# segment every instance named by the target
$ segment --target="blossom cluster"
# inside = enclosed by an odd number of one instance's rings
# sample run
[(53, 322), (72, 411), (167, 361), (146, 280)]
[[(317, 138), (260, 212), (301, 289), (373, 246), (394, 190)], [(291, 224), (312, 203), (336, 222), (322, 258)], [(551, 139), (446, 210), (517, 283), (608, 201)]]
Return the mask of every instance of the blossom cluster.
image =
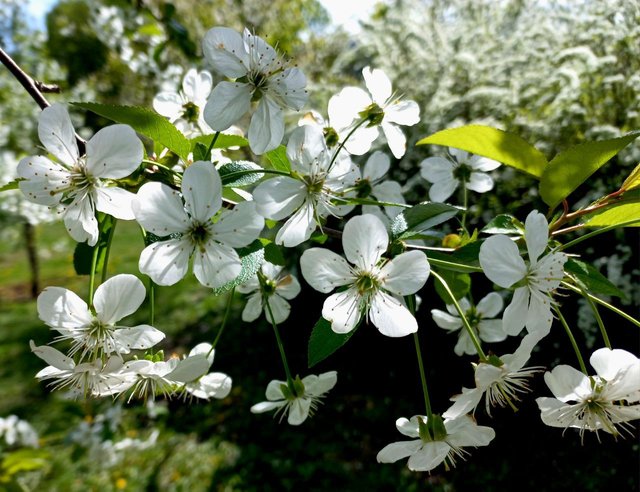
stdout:
[[(446, 411), (436, 413), (428, 405), (424, 413), (396, 420), (397, 430), (413, 440), (391, 443), (380, 450), (377, 460), (387, 464), (407, 457), (410, 470), (430, 471), (443, 462), (448, 467), (468, 454), (464, 447), (488, 446), (496, 434), (491, 427), (477, 424), (474, 416), (482, 398), (488, 417), (495, 406), (515, 408), (530, 388), (530, 380), (545, 368), (527, 365), (540, 341), (550, 333), (556, 319), (570, 331), (560, 311), (559, 289), (574, 285), (566, 269), (570, 257), (550, 234), (553, 225), (536, 209), (517, 227), (486, 230), (490, 237), (480, 240), (466, 229), (468, 192), (486, 193), (493, 188), (498, 161), (451, 147), (445, 156), (428, 157), (420, 163), (420, 174), (430, 185), (428, 202), (408, 206), (400, 183), (385, 179), (391, 168), (391, 157), (374, 145), (381, 136), (397, 161), (406, 153), (407, 140), (401, 127), (419, 124), (421, 111), (415, 102), (398, 96), (384, 71), (366, 66), (362, 72), (365, 88), (347, 86), (329, 100), (326, 119), (317, 110), (306, 113), (283, 146), (286, 110), (301, 110), (308, 98), (305, 76), (258, 35), (215, 26), (203, 39), (205, 62), (224, 79), (214, 86), (211, 72), (188, 70), (179, 92), (163, 91), (153, 100), (153, 108), (175, 126), (176, 134), (198, 140), (188, 157), (168, 148), (146, 157), (143, 144), (131, 126), (116, 123), (95, 133), (81, 154), (67, 109), (58, 103), (42, 111), (37, 130), (48, 155), (24, 157), (18, 165), (19, 187), (29, 201), (58, 210), (72, 239), (92, 247), (95, 256), (111, 240), (104, 230), (105, 218), (136, 221), (146, 234), (137, 268), (153, 285), (174, 286), (191, 271), (201, 285), (216, 294), (236, 291), (248, 297), (241, 318), (250, 323), (263, 316), (273, 327), (287, 379), (273, 379), (266, 387), (266, 401), (251, 406), (251, 413), (273, 411), (292, 425), (303, 424), (337, 383), (336, 371), (301, 377), (291, 372), (278, 326), (286, 322), (302, 286), (295, 275), (298, 263), (265, 259), (266, 244), (295, 258), (300, 246), (299, 271), (308, 286), (327, 295), (318, 325), (326, 325), (329, 336), (344, 342), (360, 325), (371, 324), (387, 338), (414, 336), (419, 353), (420, 318), (416, 311), (428, 280), (442, 288), (445, 310), (430, 310), (435, 325), (459, 334), (453, 352), (459, 356), (474, 355), (474, 388), (463, 388)], [(31, 344), (32, 351), (49, 365), (35, 376), (77, 396), (123, 396), (128, 399), (179, 395), (204, 399), (228, 397), (232, 378), (210, 370), (223, 325), (213, 343), (199, 343), (184, 356), (166, 358), (158, 347), (166, 337), (154, 323), (123, 326), (120, 321), (136, 314), (150, 294), (138, 276), (127, 273), (106, 278), (94, 289), (97, 263), (93, 260), (88, 300), (63, 287), (46, 287), (37, 300), (38, 315), (67, 350)], [(640, 360), (629, 352), (609, 348), (596, 349), (590, 360), (598, 376), (589, 376), (563, 364), (543, 376), (555, 398), (537, 398), (544, 424), (617, 434), (640, 416)], [(247, 113), (251, 113), (245, 142), (256, 156), (266, 154), (270, 166), (231, 160), (229, 149), (214, 148), (220, 135), (239, 134)], [(470, 289), (454, 293), (442, 274), (459, 270), (481, 272), (497, 287), (475, 304)], [(463, 211), (454, 249), (448, 247), (444, 231), (428, 230)], [(480, 243), (471, 265), (441, 259), (442, 252), (451, 253), (469, 243)], [(486, 354), (482, 345), (502, 342), (517, 336), (519, 348), (505, 355)], [(331, 241), (326, 247), (308, 246), (315, 239), (328, 240), (329, 232), (341, 238), (342, 255)], [(445, 204), (458, 191), (465, 207)], [(173, 153), (179, 164), (166, 167), (163, 158)], [(225, 187), (233, 187), (240, 200), (226, 198)], [(361, 170), (357, 158), (374, 149)], [(340, 231), (328, 227), (331, 222), (345, 223)], [(274, 167), (273, 151), (285, 165)], [(257, 178), (239, 182), (240, 175)]]

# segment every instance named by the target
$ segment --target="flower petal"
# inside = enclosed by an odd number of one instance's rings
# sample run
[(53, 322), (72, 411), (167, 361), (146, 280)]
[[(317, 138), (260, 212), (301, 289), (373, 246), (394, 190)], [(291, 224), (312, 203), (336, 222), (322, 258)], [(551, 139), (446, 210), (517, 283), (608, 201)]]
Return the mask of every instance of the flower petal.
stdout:
[(372, 69), (368, 66), (362, 70), (363, 77), (367, 88), (372, 97), (373, 101), (383, 108), (387, 100), (391, 97), (392, 91), (392, 87), (391, 82), (385, 73), (385, 72), (380, 69)]
[(464, 415), (475, 409), (480, 402), (484, 393), (483, 388), (475, 388), (471, 389), (462, 387), (462, 393), (455, 395), (450, 399), (455, 403), (441, 415), (446, 419), (455, 419)]
[(242, 36), (236, 31), (232, 29), (224, 27), (214, 27), (205, 34), (203, 41), (203, 53), (207, 61), (213, 66), (215, 70), (230, 78), (238, 78), (247, 74), (248, 58)]
[(469, 181), (464, 185), (468, 189), (474, 191), (478, 193), (484, 193), (489, 191), (493, 188), (494, 184), (493, 179), (488, 175), (484, 173), (478, 172), (472, 172), (470, 176)]
[(551, 310), (551, 303), (550, 299), (546, 294), (534, 289), (530, 289), (530, 296), (526, 322), (527, 329), (529, 333), (536, 333), (541, 337), (545, 336), (549, 333), (553, 320), (553, 316)]
[(113, 337), (118, 347), (120, 348), (119, 353), (128, 354), (132, 350), (144, 350), (152, 347), (165, 338), (165, 334), (161, 331), (149, 325), (140, 325), (135, 327), (118, 329), (113, 332)]
[(181, 188), (185, 203), (186, 208), (190, 214), (193, 220), (201, 223), (208, 222), (218, 211), (222, 205), (222, 187), (219, 174), (211, 162), (199, 161), (190, 165), (184, 172)]
[(276, 286), (276, 293), (286, 299), (290, 300), (296, 297), (300, 293), (301, 289), (300, 284), (295, 276), (290, 274), (281, 278), (278, 282)]
[(410, 420), (403, 417), (396, 420), (396, 427), (399, 432), (404, 435), (410, 437), (415, 438), (419, 437), (419, 428), (418, 419), (420, 418), (425, 423), (428, 417), (420, 416), (413, 416)]
[(153, 100), (152, 105), (155, 111), (163, 116), (168, 117), (173, 122), (182, 116), (183, 106), (184, 103), (181, 96), (178, 93), (165, 91), (166, 92), (161, 92), (156, 95)]
[(133, 201), (136, 199), (136, 195), (119, 187), (98, 187), (94, 189), (94, 195), (95, 205), (97, 210), (122, 220), (135, 220), (135, 215), (132, 208)]
[[(284, 322), (289, 316), (291, 309), (290, 304), (284, 299), (278, 295), (275, 294), (268, 297), (269, 306), (273, 315), (273, 320), (276, 324), (280, 324)], [(265, 317), (270, 321), (272, 321), (267, 307), (265, 303)]]
[(296, 426), (301, 424), (307, 419), (311, 405), (311, 399), (307, 398), (295, 398), (293, 402), (289, 403), (288, 424)]
[(346, 87), (337, 94), (331, 97), (328, 104), (328, 111), (329, 123), (333, 128), (339, 132), (349, 127), (355, 118), (358, 117), (358, 113), (362, 111), (372, 103), (371, 97), (362, 89), (355, 87)]
[(183, 92), (188, 100), (197, 104), (207, 100), (213, 86), (212, 75), (206, 70), (199, 72), (194, 68), (190, 68), (185, 75), (183, 79), (182, 86)]
[(279, 74), (275, 76), (269, 82), (268, 91), (273, 91), (282, 102), (289, 108), (299, 111), (306, 103), (308, 99), (308, 93), (305, 89), (306, 83), (306, 78), (301, 70), (297, 68), (287, 68)]
[(489, 318), (493, 318), (499, 314), (503, 310), (504, 302), (501, 295), (496, 292), (491, 292), (480, 300), (476, 308), (477, 313), (484, 319)]
[(435, 309), (431, 309), (431, 314), (434, 321), (438, 327), (451, 331), (455, 331), (460, 329), (463, 324), (461, 318), (452, 315), (446, 312)]
[(241, 202), (235, 206), (232, 210), (225, 210), (212, 228), (215, 239), (221, 243), (236, 248), (247, 246), (258, 237), (264, 226), (264, 218), (256, 212), (256, 205), (252, 202)]
[(395, 257), (384, 265), (380, 272), (380, 279), (384, 289), (396, 295), (403, 296), (414, 294), (423, 287), (430, 274), (430, 266), (426, 256), (423, 252), (415, 250), (403, 253)]
[(376, 458), (379, 463), (393, 463), (397, 461), (410, 456), (418, 452), (422, 446), (422, 441), (418, 439), (411, 441), (401, 441), (392, 443), (387, 445), (378, 453)]
[(420, 121), (420, 110), (418, 104), (412, 100), (403, 100), (393, 104), (391, 104), (384, 108), (384, 120), (395, 124), (407, 126), (412, 126), (416, 124)]
[(383, 292), (378, 292), (373, 298), (368, 314), (371, 323), (375, 325), (382, 334), (391, 337), (400, 337), (417, 332), (418, 327), (416, 319), (404, 305), (396, 299)]
[(349, 154), (354, 155), (364, 155), (370, 150), (373, 143), (379, 136), (379, 129), (376, 127), (361, 127), (354, 131), (350, 138), (345, 142), (344, 147)]
[(551, 391), (557, 399), (563, 402), (574, 401), (580, 401), (591, 393), (590, 381), (588, 377), (573, 367), (566, 365), (558, 365), (550, 372), (546, 372), (544, 376), (544, 380)]
[(47, 108), (43, 109), (38, 118), (38, 134), (40, 140), (47, 150), (63, 163), (69, 166), (74, 165), (79, 157), (79, 153), (74, 130), (72, 123), (66, 108), (63, 104), (57, 103)]
[(140, 165), (143, 158), (144, 150), (143, 145), (133, 129), (129, 125), (116, 124), (104, 128), (98, 131), (86, 144), (87, 149), (86, 166), (87, 170), (92, 176), (115, 179), (119, 179), (129, 176)]
[(266, 401), (253, 405), (250, 409), (251, 413), (257, 414), (266, 412), (282, 407), (286, 405), (286, 401)]
[(488, 320), (481, 320), (478, 325), (478, 328), (480, 339), (486, 342), (492, 343), (493, 342), (499, 342), (504, 340), (507, 338), (507, 334), (504, 330), (503, 325), (503, 321), (500, 319), (492, 319)]
[(454, 164), (450, 160), (443, 157), (430, 157), (420, 162), (421, 176), (426, 180), (432, 183), (437, 183), (445, 181), (449, 181), (453, 179)]
[(141, 273), (148, 275), (155, 283), (165, 286), (172, 285), (176, 283), (184, 277), (187, 271), (190, 257), (193, 247), (188, 239), (169, 239), (171, 240), (156, 242), (146, 247), (142, 252), (140, 257), (138, 266)]
[(515, 336), (519, 334), (526, 323), (529, 307), (529, 300), (530, 296), (528, 287), (522, 287), (515, 290), (511, 303), (507, 307), (504, 312), (503, 319), (503, 327), (506, 333), (511, 336)]
[(390, 167), (390, 159), (388, 155), (380, 151), (376, 151), (367, 159), (363, 172), (363, 179), (367, 179), (372, 183), (384, 177), (387, 173)]
[(252, 115), (248, 133), (248, 137), (251, 149), (254, 153), (259, 155), (276, 148), (281, 142), (284, 135), (284, 121), (281, 107), (278, 103), (265, 94), (262, 98), (259, 104), (256, 112)]
[(242, 320), (246, 322), (251, 322), (256, 320), (261, 315), (262, 311), (262, 296), (261, 292), (256, 292), (248, 298), (247, 303), (244, 308), (242, 314)]
[(501, 287), (508, 288), (525, 277), (527, 273), (527, 269), (524, 261), (520, 255), (517, 245), (508, 237), (504, 235), (494, 235), (485, 240), (481, 245), (479, 256), (480, 264), (486, 276), (493, 282)]
[(136, 276), (128, 274), (119, 274), (107, 280), (96, 289), (93, 302), (98, 319), (107, 325), (112, 325), (116, 322), (129, 315), (134, 313), (140, 306), (146, 297), (146, 291), (144, 286), (140, 280)]
[(256, 206), (257, 212), (264, 217), (276, 220), (281, 220), (290, 215), (301, 206), (305, 199), (306, 195), (306, 185), (301, 181), (287, 177), (276, 177), (265, 181), (259, 184), (253, 192), (253, 195)]
[(214, 88), (209, 97), (203, 111), (203, 116), (207, 124), (215, 131), (223, 131), (235, 123), (245, 114), (249, 111), (251, 103), (252, 91), (251, 86), (245, 83), (222, 81)]
[(62, 197), (61, 193), (56, 192), (57, 189), (66, 187), (70, 180), (70, 173), (60, 165), (43, 156), (29, 156), (20, 160), (17, 169), (17, 176), (25, 180), (19, 182), (19, 188), (27, 199), (32, 202), (43, 205), (50, 206), (56, 205)]
[(69, 358), (59, 351), (50, 346), (36, 346), (32, 340), (30, 342), (30, 347), (32, 352), (51, 366), (61, 370), (73, 370), (75, 366), (73, 359)]
[(535, 210), (528, 214), (525, 223), (525, 238), (530, 262), (532, 266), (536, 264), (539, 257), (543, 253), (547, 246), (549, 236), (548, 225), (547, 221), (544, 215)]
[(459, 182), (457, 179), (453, 179), (453, 175), (448, 179), (443, 180), (435, 183), (430, 187), (429, 192), (429, 197), (431, 201), (438, 202), (445, 202), (454, 192), (458, 186)]
[(276, 236), (275, 243), (287, 247), (294, 247), (309, 239), (316, 228), (316, 221), (314, 215), (314, 211), (313, 204), (308, 200), (287, 220), (279, 230)]
[(46, 287), (39, 295), (37, 301), (38, 316), (43, 322), (52, 328), (57, 329), (74, 329), (87, 326), (92, 322), (93, 317), (86, 303), (78, 296), (73, 292), (67, 289), (59, 287)]
[(400, 128), (394, 124), (383, 121), (381, 126), (389, 147), (393, 155), (399, 160), (406, 153), (406, 137)]
[(156, 182), (151, 182), (143, 185), (139, 190), (132, 204), (132, 208), (136, 219), (144, 229), (158, 236), (163, 237), (172, 234), (186, 231), (189, 226), (189, 220), (178, 192), (163, 184)]
[(484, 172), (488, 172), (494, 170), (499, 167), (501, 163), (497, 161), (481, 156), (476, 155), (472, 155), (467, 161), (468, 166), (472, 168), (475, 171)]
[(330, 371), (316, 376), (313, 375), (303, 378), (302, 381), (305, 387), (305, 394), (315, 397), (319, 397), (333, 388), (337, 382), (337, 371)]
[(204, 252), (197, 248), (194, 254), (193, 267), (193, 272), (200, 283), (205, 286), (213, 288), (218, 288), (236, 279), (240, 273), (242, 268), (242, 264), (239, 256), (234, 249), (226, 245), (218, 243), (213, 240), (210, 240), (204, 245)]
[(431, 441), (433, 442), (424, 443), (419, 451), (409, 457), (408, 468), (413, 471), (429, 471), (433, 469), (443, 462), (451, 449), (447, 443), (440, 441)]
[(569, 405), (555, 398), (543, 397), (535, 399), (541, 412), (541, 418), (544, 424), (553, 427), (565, 428), (578, 426), (578, 405)]
[(355, 281), (350, 269), (350, 266), (344, 258), (327, 249), (321, 248), (311, 248), (303, 252), (300, 259), (301, 272), (304, 278), (314, 289), (327, 294), (337, 287), (349, 284)]
[(495, 437), (495, 432), (492, 428), (485, 426), (480, 426), (476, 425), (472, 418), (467, 415), (444, 423), (448, 433), (447, 440), (452, 446), (462, 447), (463, 446), (472, 446), (476, 447), (483, 446), (487, 446)]
[(64, 224), (71, 237), (78, 242), (87, 242), (89, 246), (93, 246), (97, 243), (98, 237), (98, 224), (96, 219), (92, 201), (88, 195), (78, 195), (70, 205), (64, 210)]
[(327, 321), (331, 322), (331, 328), (336, 333), (347, 333), (353, 330), (361, 319), (362, 315), (360, 308), (360, 296), (355, 288), (350, 288), (348, 290), (334, 294), (328, 297), (323, 304), (322, 315)]
[(348, 260), (353, 264), (364, 270), (369, 271), (376, 265), (387, 248), (389, 241), (388, 233), (383, 223), (376, 217), (372, 215), (362, 215), (351, 218), (346, 224), (343, 231), (342, 242), (345, 254)]

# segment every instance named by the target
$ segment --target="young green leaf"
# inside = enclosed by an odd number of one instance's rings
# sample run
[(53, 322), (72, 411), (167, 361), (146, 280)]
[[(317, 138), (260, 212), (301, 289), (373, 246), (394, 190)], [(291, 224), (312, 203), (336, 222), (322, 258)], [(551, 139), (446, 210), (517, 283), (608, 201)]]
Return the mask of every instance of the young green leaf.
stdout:
[[(232, 147), (243, 147), (248, 145), (248, 141), (244, 138), (240, 136), (220, 133), (217, 138), (213, 148), (218, 149), (226, 149)], [(188, 139), (192, 150), (195, 150), (196, 145), (199, 144), (204, 145), (207, 150), (216, 134), (212, 134), (208, 135), (204, 135)]]
[(0, 192), (19, 189), (19, 182), (23, 180), (19, 178), (14, 180), (7, 183), (1, 187), (0, 188)]
[(502, 214), (497, 216), (486, 225), (481, 231), (481, 232), (489, 234), (504, 234), (523, 235), (524, 231), (524, 225), (519, 220), (512, 216), (507, 214)]
[(443, 203), (433, 202), (424, 202), (404, 210), (395, 217), (391, 225), (391, 231), (394, 238), (408, 239), (450, 219), (463, 209)]
[(580, 287), (592, 294), (600, 294), (614, 296), (621, 298), (626, 298), (625, 294), (621, 291), (594, 267), (584, 262), (571, 258), (565, 264), (565, 271), (573, 275)]
[(540, 194), (543, 200), (552, 208), (556, 206), (591, 176), (595, 172), (640, 135), (640, 131), (631, 133), (619, 138), (585, 143), (577, 145), (557, 155), (551, 160), (545, 169), (540, 181)]
[(116, 122), (130, 125), (135, 131), (150, 138), (156, 142), (160, 143), (173, 152), (185, 160), (191, 150), (191, 144), (182, 133), (164, 117), (147, 108), (134, 106), (124, 106), (110, 105), (87, 102), (75, 102), (70, 104), (72, 104), (83, 109), (91, 111), (99, 115)]
[(279, 147), (264, 154), (264, 156), (275, 170), (289, 172), (291, 171), (291, 167), (290, 163), (286, 154), (286, 148), (284, 145), (280, 145)]
[(332, 354), (346, 343), (351, 338), (358, 328), (359, 324), (352, 330), (345, 334), (339, 334), (334, 332), (331, 328), (331, 323), (324, 318), (320, 318), (313, 328), (309, 341), (308, 348), (308, 368), (312, 367)]
[(602, 227), (619, 225), (623, 226), (640, 227), (640, 189), (636, 188), (627, 192), (619, 199), (614, 203), (590, 215), (588, 220), (585, 221), (585, 227)]
[(638, 164), (626, 179), (621, 187), (621, 189), (627, 190), (631, 190), (640, 187), (640, 164)]
[(234, 161), (223, 165), (218, 169), (223, 186), (232, 187), (241, 187), (250, 185), (258, 181), (263, 177), (263, 173), (257, 172), (249, 172), (263, 169), (258, 165), (249, 161)]
[(548, 161), (541, 152), (517, 135), (487, 126), (477, 125), (469, 125), (461, 127), (442, 130), (417, 142), (417, 145), (432, 144), (441, 145), (460, 149), (495, 160), (539, 178), (542, 174)]
[[(450, 270), (443, 269), (437, 271), (445, 280), (456, 300), (460, 299), (467, 295), (470, 290), (471, 284), (471, 279), (468, 273), (455, 272)], [(446, 290), (440, 282), (436, 282), (435, 287), (437, 293), (446, 304), (454, 304), (450, 296)]]
[(260, 248), (243, 256), (240, 250), (242, 266), (240, 274), (233, 280), (216, 289), (212, 289), (214, 295), (219, 295), (230, 290), (235, 287), (248, 281), (251, 277), (257, 273), (264, 261), (264, 249), (261, 248), (261, 244), (258, 240), (247, 247), (251, 249), (252, 245), (258, 244)]

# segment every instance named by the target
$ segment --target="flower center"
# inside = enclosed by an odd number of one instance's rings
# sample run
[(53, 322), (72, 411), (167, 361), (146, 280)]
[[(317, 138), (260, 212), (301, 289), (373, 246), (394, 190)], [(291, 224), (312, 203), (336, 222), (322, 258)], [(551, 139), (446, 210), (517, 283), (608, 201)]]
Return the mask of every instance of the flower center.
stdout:
[(187, 102), (182, 106), (183, 110), (182, 117), (187, 121), (191, 123), (195, 123), (198, 121), (200, 110), (196, 104), (192, 102)]
[(470, 181), (470, 178), (473, 171), (468, 165), (464, 164), (460, 164), (453, 168), (453, 174), (454, 178), (463, 183), (466, 183)]
[(373, 103), (359, 113), (360, 117), (367, 121), (367, 127), (371, 127), (379, 125), (382, 121), (384, 117), (384, 111), (377, 103)]
[(369, 272), (362, 272), (355, 282), (356, 289), (357, 289), (359, 294), (364, 297), (367, 293), (373, 293), (378, 290), (380, 286), (380, 282), (378, 278), (373, 274)]
[(339, 136), (335, 129), (331, 127), (323, 127), (323, 133), (327, 146), (330, 148), (332, 148), (339, 144)]
[(312, 176), (306, 176), (302, 179), (306, 185), (309, 194), (317, 194), (322, 192), (324, 185), (325, 179), (323, 175), (316, 175)]
[(187, 233), (193, 244), (199, 248), (201, 252), (205, 253), (205, 245), (211, 236), (211, 233), (209, 224), (203, 223), (194, 223)]
[(356, 182), (355, 187), (358, 198), (366, 198), (370, 195), (372, 191), (372, 187), (371, 182), (367, 179), (361, 179)]

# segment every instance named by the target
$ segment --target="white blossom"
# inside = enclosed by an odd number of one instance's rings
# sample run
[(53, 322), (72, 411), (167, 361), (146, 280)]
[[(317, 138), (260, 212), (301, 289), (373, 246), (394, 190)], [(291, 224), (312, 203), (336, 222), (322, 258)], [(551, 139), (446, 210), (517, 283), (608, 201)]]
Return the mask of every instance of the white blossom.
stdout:
[(143, 146), (131, 127), (124, 125), (114, 125), (101, 129), (86, 143), (86, 156), (80, 156), (72, 123), (65, 107), (60, 104), (54, 104), (40, 112), (38, 127), (39, 138), (49, 153), (53, 154), (61, 163), (56, 163), (43, 156), (32, 156), (22, 159), (18, 166), (18, 176), (24, 179), (18, 185), (27, 198), (36, 203), (49, 206), (62, 205), (65, 226), (73, 239), (80, 242), (87, 241), (90, 246), (96, 245), (98, 237), (98, 224), (95, 216), (96, 210), (124, 220), (134, 220), (131, 203), (135, 195), (116, 186), (111, 186), (110, 181), (128, 177), (140, 164), (143, 157)]
[(139, 262), (139, 270), (160, 285), (173, 285), (185, 276), (189, 265), (189, 259), (194, 255), (193, 270), (199, 282), (207, 287), (217, 288), (235, 279), (241, 272), (241, 260), (234, 248), (244, 247), (256, 239), (262, 230), (265, 221), (256, 212), (254, 202), (242, 202), (230, 210), (223, 210), (215, 222), (211, 220), (222, 207), (222, 187), (219, 174), (211, 162), (199, 161), (192, 164), (185, 170), (182, 181), (182, 194), (161, 183), (155, 182), (146, 183), (141, 187), (133, 204), (136, 220), (148, 231), (164, 239), (149, 245), (142, 251)]
[(494, 185), (493, 179), (486, 173), (500, 166), (499, 162), (485, 157), (474, 155), (462, 150), (454, 148), (449, 148), (449, 155), (445, 157), (431, 157), (423, 160), (420, 164), (422, 177), (433, 184), (428, 193), (431, 200), (437, 202), (443, 202), (447, 200), (461, 183), (468, 189), (480, 193), (490, 192)]
[(256, 404), (251, 407), (251, 413), (262, 413), (276, 409), (276, 414), (281, 413), (281, 420), (286, 414), (289, 425), (301, 425), (308, 417), (313, 415), (325, 394), (334, 387), (337, 381), (337, 371), (331, 371), (318, 375), (309, 375), (302, 379), (296, 378), (293, 383), (294, 388), (290, 387), (286, 381), (272, 380), (268, 385), (266, 391), (267, 401)]
[(409, 419), (401, 418), (396, 421), (397, 430), (404, 435), (415, 439), (410, 441), (397, 441), (386, 446), (377, 454), (377, 461), (381, 463), (392, 463), (408, 457), (408, 468), (413, 471), (429, 471), (444, 462), (446, 467), (455, 466), (456, 459), (460, 458), (464, 459), (469, 453), (463, 448), (485, 446), (496, 436), (492, 428), (484, 426), (478, 426), (471, 417), (464, 415), (454, 419), (445, 420), (443, 424), (439, 416), (433, 416), (439, 420), (440, 425), (434, 425), (428, 421), (426, 416), (417, 415)]
[(423, 287), (430, 273), (430, 267), (425, 255), (419, 251), (404, 252), (390, 260), (381, 258), (390, 243), (386, 228), (378, 218), (372, 215), (362, 215), (351, 218), (344, 227), (342, 239), (343, 247), (347, 260), (325, 248), (310, 248), (303, 253), (300, 260), (302, 275), (313, 288), (326, 294), (338, 287), (349, 287), (330, 296), (324, 302), (322, 316), (330, 322), (333, 332), (346, 333), (352, 331), (364, 316), (384, 335), (394, 337), (405, 336), (418, 330), (417, 320), (398, 298), (414, 294)]
[(563, 267), (568, 257), (563, 253), (552, 253), (542, 256), (547, 247), (549, 237), (548, 224), (543, 214), (535, 210), (527, 216), (525, 223), (525, 239), (529, 260), (528, 265), (522, 258), (516, 244), (507, 236), (499, 234), (490, 237), (481, 244), (479, 258), (484, 274), (492, 281), (503, 288), (516, 287), (512, 301), (505, 310), (503, 318), (503, 325), (507, 334), (517, 336), (525, 325), (529, 332), (539, 332), (546, 335), (550, 329), (553, 318), (551, 311), (551, 292), (560, 286), (563, 275)]
[(284, 61), (271, 46), (262, 39), (245, 29), (242, 35), (232, 29), (224, 27), (215, 27), (207, 32), (203, 41), (203, 51), (206, 59), (218, 72), (236, 81), (221, 81), (213, 90), (204, 108), (204, 118), (213, 130), (222, 131), (238, 121), (249, 110), (252, 101), (259, 101), (257, 109), (251, 119), (248, 134), (250, 146), (254, 153), (261, 154), (278, 147), (284, 135), (283, 109), (288, 108), (299, 110), (307, 102), (306, 78), (298, 68), (287, 68)]
[(283, 274), (283, 267), (264, 262), (261, 266), (259, 273), (253, 276), (246, 282), (236, 288), (238, 292), (249, 295), (246, 305), (242, 313), (242, 319), (246, 322), (251, 322), (257, 319), (264, 310), (267, 320), (271, 320), (263, 298), (267, 297), (276, 325), (284, 322), (289, 316), (291, 307), (287, 300), (293, 299), (300, 293), (301, 287), (296, 277), (291, 274)]
[[(473, 330), (474, 329), (481, 340), (487, 342), (499, 342), (505, 340), (507, 336), (503, 328), (501, 319), (491, 319), (499, 314), (503, 307), (503, 299), (498, 293), (492, 292), (479, 301), (478, 306), (472, 306), (466, 297), (459, 300), (459, 305)], [(463, 323), (454, 305), (446, 305), (447, 312), (435, 309), (430, 311), (436, 325), (451, 332), (459, 331), (458, 340), (453, 351), (460, 356), (464, 354), (472, 355), (476, 354), (476, 349), (467, 330), (463, 328)]]
[(541, 397), (536, 400), (541, 411), (542, 421), (549, 426), (567, 428), (571, 427), (579, 429), (582, 438), (585, 430), (598, 432), (602, 430), (615, 436), (619, 435), (619, 428), (629, 430), (629, 421), (640, 419), (640, 358), (624, 350), (603, 348), (595, 351), (590, 358), (590, 362), (597, 375), (588, 376), (568, 365), (557, 366), (550, 372), (545, 373), (545, 381), (555, 398)]
[(332, 164), (332, 153), (327, 147), (320, 128), (305, 125), (294, 130), (287, 145), (287, 155), (291, 163), (292, 177), (283, 176), (265, 180), (255, 188), (253, 195), (258, 213), (269, 219), (278, 220), (288, 218), (277, 233), (275, 243), (290, 247), (296, 246), (309, 239), (321, 220), (329, 215), (341, 216), (351, 211), (354, 207), (334, 205), (333, 200), (343, 195), (344, 190), (354, 185), (359, 173), (346, 154), (340, 153)]

